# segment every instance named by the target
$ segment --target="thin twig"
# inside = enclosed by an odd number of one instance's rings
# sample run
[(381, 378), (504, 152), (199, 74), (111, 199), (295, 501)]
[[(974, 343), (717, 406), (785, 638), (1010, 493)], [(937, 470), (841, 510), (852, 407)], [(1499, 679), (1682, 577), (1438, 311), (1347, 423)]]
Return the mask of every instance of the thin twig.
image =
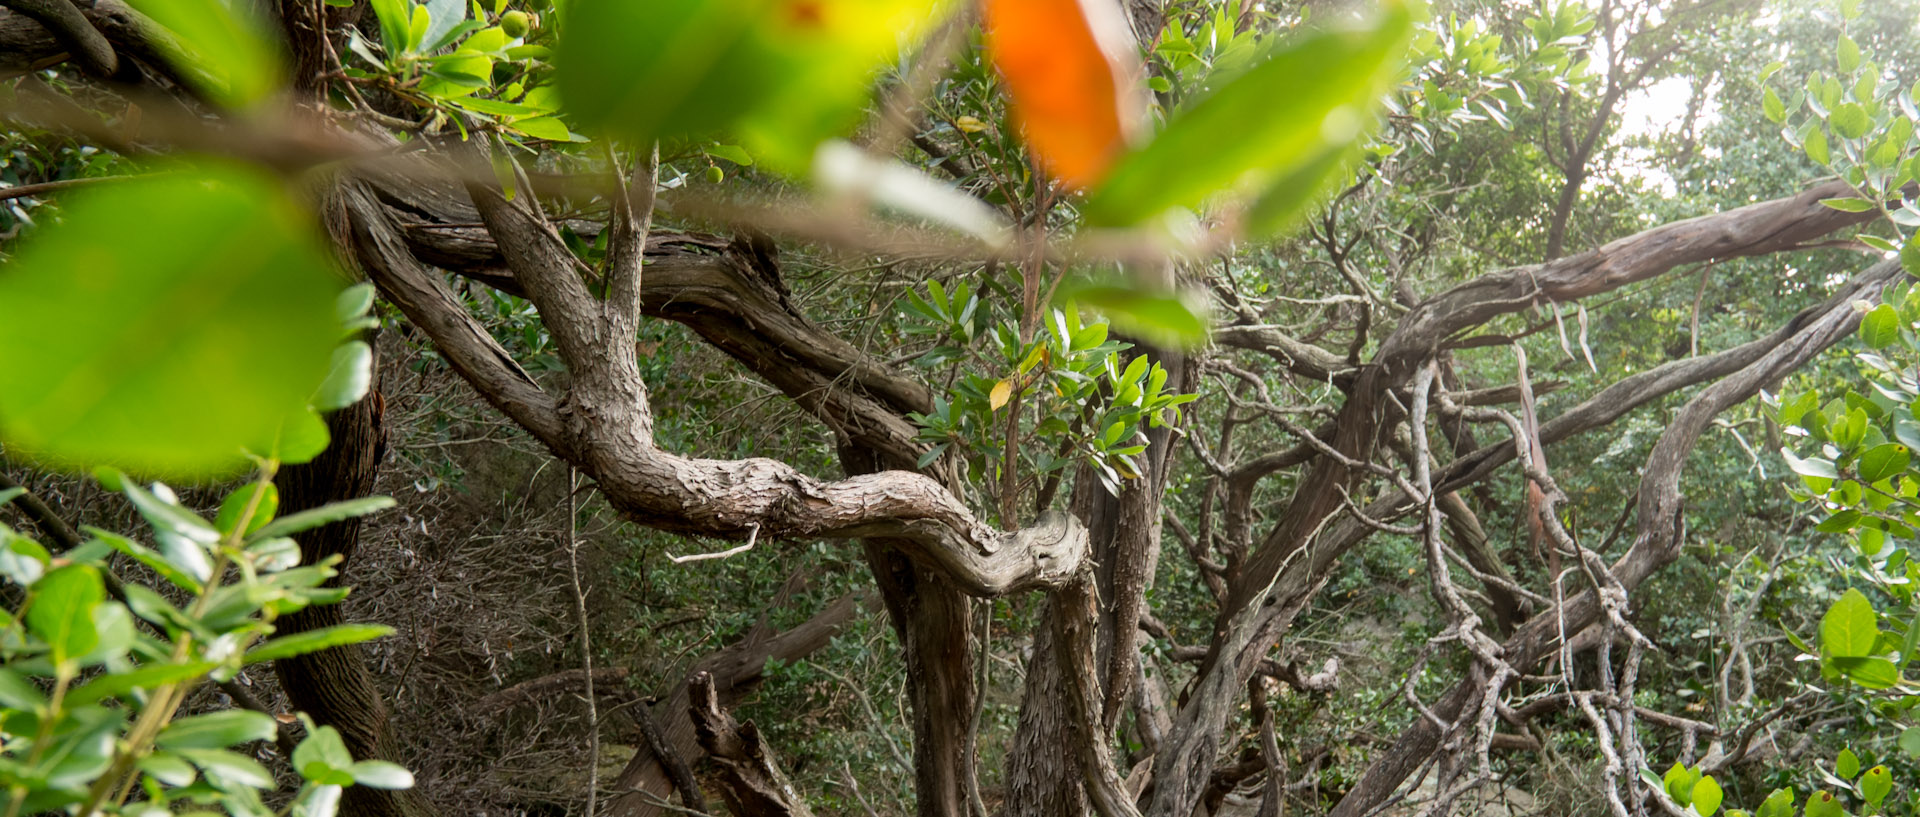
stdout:
[(597, 699), (595, 695), (589, 620), (578, 564), (577, 507), (578, 485), (578, 472), (570, 466), (568, 470), (568, 483), (566, 532), (570, 575), (580, 630), (581, 660), (584, 673), (584, 692), (588, 715), (588, 734), (589, 740), (587, 798), (584, 815), (591, 817), (596, 813), (600, 746)]

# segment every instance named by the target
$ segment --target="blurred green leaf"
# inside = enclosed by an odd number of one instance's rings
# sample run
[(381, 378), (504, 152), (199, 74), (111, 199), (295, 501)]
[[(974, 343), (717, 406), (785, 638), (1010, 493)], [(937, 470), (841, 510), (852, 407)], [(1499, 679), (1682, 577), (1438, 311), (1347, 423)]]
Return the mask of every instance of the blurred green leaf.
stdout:
[(208, 776), (235, 784), (263, 788), (274, 786), (274, 778), (264, 767), (252, 759), (224, 749), (204, 749), (184, 748), (175, 750), (176, 753), (194, 763)]
[(219, 0), (128, 0), (129, 4), (169, 31), (174, 36), (156, 36), (156, 46), (200, 91), (225, 104), (242, 108), (258, 103), (282, 85), (284, 58), (267, 23), (250, 3), (230, 3)]
[(356, 784), (381, 789), (411, 789), (415, 782), (411, 773), (403, 767), (390, 762), (370, 760), (356, 762), (350, 767), (349, 771)]
[(271, 716), (250, 710), (233, 709), (178, 718), (166, 726), (155, 739), (156, 745), (169, 749), (223, 749), (245, 742), (271, 739), (277, 733), (277, 724)]
[(334, 349), (329, 372), (313, 396), (312, 406), (315, 410), (323, 412), (337, 411), (358, 402), (367, 392), (371, 385), (373, 356), (369, 344), (354, 339)]
[(229, 473), (246, 462), (242, 449), (270, 453), (283, 419), (304, 411), (309, 396), (324, 375), (340, 329), (332, 305), (339, 288), (313, 229), (311, 214), (296, 205), (277, 181), (255, 172), (227, 168), (196, 174), (167, 174), (76, 193), (63, 222), (38, 233), (0, 274), (0, 431), (15, 449), (57, 465), (106, 462), (146, 473), (201, 475)]
[(946, 3), (936, 0), (652, 0), (575, 0), (567, 5), (555, 56), (559, 86), (569, 111), (584, 130), (645, 143), (654, 139), (727, 130), (741, 137), (754, 155), (787, 170), (806, 168), (816, 144), (851, 127), (859, 118), (876, 71), (925, 31)]
[[(1179, 206), (1191, 207), (1223, 189), (1236, 189), (1274, 199), (1275, 203), (1261, 209), (1275, 214), (1289, 210), (1278, 202), (1312, 197), (1313, 186), (1326, 175), (1329, 154), (1338, 154), (1366, 130), (1375, 104), (1398, 71), (1402, 46), (1411, 28), (1406, 8), (1395, 3), (1373, 27), (1357, 30), (1325, 31), (1282, 42), (1263, 60), (1173, 117), (1168, 126), (1144, 147), (1122, 158), (1106, 181), (1091, 196), (1084, 209), (1091, 223), (1110, 226), (1132, 225)], [(1270, 190), (1278, 184), (1308, 190)]]
[(1155, 292), (1135, 285), (1086, 282), (1063, 285), (1060, 298), (1099, 311), (1120, 331), (1157, 345), (1170, 348), (1190, 348), (1206, 342), (1209, 325), (1204, 304), (1196, 297), (1183, 292)]
[(1857, 465), (1862, 480), (1868, 483), (1874, 483), (1905, 471), (1911, 459), (1911, 451), (1902, 443), (1886, 443), (1875, 447), (1862, 454)]
[(231, 532), (257, 493), (260, 497), (248, 522), (246, 530), (242, 531), (242, 536), (250, 535), (272, 520), (277, 510), (279, 499), (277, 487), (271, 482), (256, 482), (247, 483), (230, 493), (222, 503), (214, 524), (221, 533)]

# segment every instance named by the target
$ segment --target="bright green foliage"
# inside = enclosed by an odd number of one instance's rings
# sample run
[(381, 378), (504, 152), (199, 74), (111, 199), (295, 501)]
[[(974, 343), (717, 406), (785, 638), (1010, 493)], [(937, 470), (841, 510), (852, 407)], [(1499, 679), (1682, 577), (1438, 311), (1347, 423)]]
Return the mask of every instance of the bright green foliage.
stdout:
[[(963, 283), (951, 291), (931, 281), (926, 297), (911, 292), (903, 309), (924, 322), (913, 331), (936, 339), (937, 345), (919, 357), (918, 364), (929, 367), (960, 362), (977, 362), (980, 369), (961, 378), (949, 395), (935, 397), (933, 412), (911, 416), (923, 428), (918, 438), (932, 445), (920, 464), (924, 466), (950, 451), (966, 464), (972, 478), (997, 486), (1004, 508), (1012, 497), (1038, 490), (1046, 480), (1059, 480), (1067, 467), (1083, 462), (1091, 466), (1107, 489), (1117, 494), (1124, 482), (1147, 472), (1136, 457), (1146, 449), (1144, 430), (1170, 423), (1179, 407), (1196, 397), (1166, 391), (1167, 370), (1143, 356), (1122, 356), (1131, 344), (1110, 340), (1104, 323), (1083, 323), (1074, 307), (1052, 311), (1029, 340), (1022, 341), (1020, 327), (1010, 321), (996, 326), (976, 295)], [(991, 351), (973, 349), (976, 338)]]
[(76, 194), (61, 223), (34, 236), (0, 278), (0, 434), (13, 449), (67, 467), (105, 463), (147, 473), (172, 475), (230, 473), (245, 465), (247, 452), (293, 462), (309, 458), (324, 445), (324, 427), (315, 446), (310, 402), (342, 330), (331, 305), (339, 286), (314, 232), (311, 213), (295, 204), (274, 180), (252, 171), (214, 167), (201, 172), (157, 175)]
[[(25, 596), (24, 609), (0, 626), (0, 725), (11, 737), (0, 749), (0, 786), (14, 814), (73, 808), (154, 815), (171, 806), (215, 801), (235, 817), (268, 817), (260, 792), (276, 786), (271, 773), (235, 748), (276, 736), (279, 726), (271, 715), (240, 709), (172, 717), (193, 688), (207, 680), (228, 680), (245, 663), (379, 638), (391, 629), (351, 624), (271, 640), (275, 618), (310, 605), (337, 602), (346, 591), (321, 585), (334, 574), (332, 562), (299, 567), (297, 546), (290, 559), (263, 527), (275, 514), (270, 470), (228, 495), (216, 524), (179, 505), (165, 484), (143, 487), (115, 472), (104, 472), (106, 487), (120, 489), (149, 522), (157, 549), (100, 531), (56, 565), (40, 546), (0, 526), (7, 559), (0, 568)], [(310, 726), (295, 756), (320, 753), (323, 762), (296, 765), (307, 782), (294, 797), (308, 815), (333, 815), (341, 785), (411, 786), (411, 776), (392, 764), (340, 762), (339, 735)], [(127, 553), (166, 575), (190, 595), (181, 606), (138, 584), (119, 584), (125, 601), (108, 598), (106, 556)], [(365, 502), (321, 514), (339, 519), (382, 506)]]

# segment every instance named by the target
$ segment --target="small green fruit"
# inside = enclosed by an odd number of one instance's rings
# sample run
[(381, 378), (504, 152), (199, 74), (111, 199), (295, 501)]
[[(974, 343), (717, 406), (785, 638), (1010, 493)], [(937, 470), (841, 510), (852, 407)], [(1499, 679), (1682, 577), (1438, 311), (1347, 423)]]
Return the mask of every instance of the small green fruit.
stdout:
[(499, 25), (503, 32), (511, 38), (520, 38), (525, 36), (531, 27), (531, 18), (526, 12), (518, 10), (512, 10), (501, 15)]
[(707, 173), (708, 181), (715, 183), (719, 183), (723, 181), (725, 177), (724, 171), (716, 165), (713, 165), (708, 168)]

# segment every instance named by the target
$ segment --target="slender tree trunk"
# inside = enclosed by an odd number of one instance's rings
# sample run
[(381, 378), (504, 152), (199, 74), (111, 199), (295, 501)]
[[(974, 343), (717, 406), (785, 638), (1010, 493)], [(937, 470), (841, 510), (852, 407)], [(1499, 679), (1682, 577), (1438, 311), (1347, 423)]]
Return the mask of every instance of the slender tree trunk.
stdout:
[[(294, 710), (306, 712), (317, 723), (338, 729), (354, 758), (400, 762), (386, 709), (367, 668), (359, 645), (329, 649), (275, 662), (275, 670)], [(281, 516), (372, 493), (376, 468), (384, 448), (380, 395), (376, 392), (327, 418), (332, 440), (326, 450), (312, 462), (282, 469), (275, 479), (280, 495)], [(343, 813), (373, 817), (421, 817), (435, 813), (424, 797), (415, 791), (392, 791), (356, 786), (346, 789)], [(345, 558), (336, 568), (344, 578), (358, 544), (363, 522), (358, 517), (297, 534), (303, 563), (312, 564), (336, 554)], [(337, 625), (346, 621), (344, 605), (313, 606), (276, 620), (279, 635), (284, 635)]]

